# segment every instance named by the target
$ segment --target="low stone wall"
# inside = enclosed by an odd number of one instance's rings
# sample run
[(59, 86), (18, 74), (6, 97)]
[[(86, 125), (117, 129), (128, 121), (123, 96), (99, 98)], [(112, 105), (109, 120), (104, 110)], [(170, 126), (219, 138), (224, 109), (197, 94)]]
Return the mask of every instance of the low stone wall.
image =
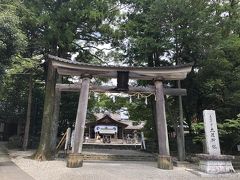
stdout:
[(112, 161), (110, 160), (115, 161), (156, 161), (156, 157), (154, 156), (136, 156), (120, 155), (96, 155), (88, 154), (84, 154), (83, 156), (83, 160), (107, 160)]

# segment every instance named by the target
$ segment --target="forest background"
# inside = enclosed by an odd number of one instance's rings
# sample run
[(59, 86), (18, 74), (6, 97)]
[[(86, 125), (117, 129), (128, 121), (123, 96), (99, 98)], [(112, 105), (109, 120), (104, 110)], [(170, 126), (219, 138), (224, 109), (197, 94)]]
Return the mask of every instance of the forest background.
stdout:
[[(37, 142), (40, 135), (42, 116), (46, 74), (46, 68), (44, 64), (46, 53), (87, 63), (105, 65), (113, 64), (117, 65), (154, 67), (169, 66), (178, 64), (193, 63), (193, 68), (187, 79), (181, 82), (182, 88), (187, 88), (187, 96), (183, 98), (184, 119), (190, 130), (190, 142), (195, 143), (201, 142), (203, 137), (202, 113), (203, 109), (212, 109), (216, 111), (221, 143), (223, 151), (236, 152), (236, 145), (240, 143), (240, 63), (240, 4), (238, 0), (105, 0), (0, 0), (0, 121), (15, 121), (24, 124), (27, 117), (27, 109), (29, 105), (28, 96), (31, 90), (31, 112), (30, 117), (31, 121), (30, 134), (32, 141)], [(147, 121), (144, 131), (148, 139), (154, 142), (156, 138), (153, 132), (154, 126), (154, 98), (146, 105), (143, 99), (134, 98), (132, 104), (127, 97), (117, 97), (115, 104), (106, 94), (99, 94), (101, 101), (97, 100), (96, 95), (91, 94), (88, 111), (88, 120), (93, 120), (93, 113), (106, 110), (114, 112), (122, 107), (127, 107), (130, 115), (130, 119), (137, 121), (143, 120)], [(75, 120), (79, 93), (62, 93), (59, 122), (59, 135), (65, 131), (68, 126), (72, 126)], [(166, 97), (166, 104), (167, 120), (170, 127), (177, 128), (179, 118), (178, 97)], [(94, 83), (100, 84), (108, 82), (108, 79), (95, 79)], [(177, 87), (177, 82), (171, 81), (164, 84), (169, 87)], [(66, 77), (61, 80), (66, 83), (72, 83), (73, 77)], [(146, 85), (150, 82), (138, 81), (134, 85)]]

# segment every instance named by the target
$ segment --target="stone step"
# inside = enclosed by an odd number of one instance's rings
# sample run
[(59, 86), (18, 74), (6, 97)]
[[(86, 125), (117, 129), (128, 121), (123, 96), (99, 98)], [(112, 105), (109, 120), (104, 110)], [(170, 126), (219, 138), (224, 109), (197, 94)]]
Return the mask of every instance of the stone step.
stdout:
[(240, 169), (240, 156), (235, 156), (235, 158), (232, 162), (232, 164), (235, 170), (236, 169)]
[(232, 162), (232, 164), (235, 170), (236, 169), (240, 169), (240, 162)]
[(141, 145), (140, 144), (134, 145), (136, 144), (102, 144), (88, 143), (84, 143), (83, 146), (84, 149), (115, 149), (130, 150), (134, 150), (141, 149)]
[[(107, 160), (112, 161), (110, 160), (115, 161), (156, 161), (156, 157), (154, 156), (137, 156), (121, 155), (105, 155), (99, 154), (101, 155), (95, 154), (83, 154), (83, 160)], [(67, 154), (59, 152), (57, 157), (60, 158), (66, 158)]]
[(156, 158), (155, 157), (139, 156), (130, 156), (114, 155), (84, 155), (84, 160), (105, 160), (122, 161), (156, 161)]

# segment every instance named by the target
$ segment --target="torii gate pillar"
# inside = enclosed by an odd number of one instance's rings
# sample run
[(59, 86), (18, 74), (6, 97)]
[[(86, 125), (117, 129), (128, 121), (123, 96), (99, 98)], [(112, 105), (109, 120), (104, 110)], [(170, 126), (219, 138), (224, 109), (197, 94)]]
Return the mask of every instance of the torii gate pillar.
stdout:
[(156, 93), (156, 119), (158, 140), (159, 154), (157, 159), (158, 161), (158, 168), (163, 169), (169, 169), (169, 170), (173, 169), (172, 159), (171, 158), (169, 150), (169, 146), (168, 135), (166, 118), (165, 109), (165, 103), (163, 89), (163, 84), (161, 80), (157, 80), (155, 81)]
[(83, 163), (82, 150), (84, 135), (84, 131), (86, 119), (87, 109), (88, 103), (89, 87), (90, 81), (90, 77), (88, 76), (83, 76), (82, 79), (82, 87), (80, 93), (78, 107), (77, 111), (77, 115), (75, 124), (74, 139), (73, 147), (72, 152), (69, 156), (67, 162), (67, 167), (71, 168), (82, 167)]

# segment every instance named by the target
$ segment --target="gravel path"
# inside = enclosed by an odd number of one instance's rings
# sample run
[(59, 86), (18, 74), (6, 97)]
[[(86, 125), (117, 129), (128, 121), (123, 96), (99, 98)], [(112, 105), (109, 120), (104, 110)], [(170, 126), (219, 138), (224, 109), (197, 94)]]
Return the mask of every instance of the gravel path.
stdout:
[(9, 151), (12, 157), (12, 161), (17, 164), (20, 168), (33, 177), (37, 180), (101, 180), (160, 180), (158, 179), (165, 180), (202, 180), (240, 180), (240, 174), (229, 175), (225, 177), (200, 177), (191, 173), (187, 171), (183, 168), (178, 167), (174, 167), (174, 170), (162, 170), (157, 168), (155, 162), (141, 162), (107, 161), (90, 161), (84, 162), (83, 168), (67, 168), (65, 161), (60, 159), (52, 161), (47, 161), (41, 162), (29, 159), (23, 157), (31, 154), (30, 150), (27, 152), (15, 151)]
[(3, 180), (34, 180), (34, 179), (21, 169), (13, 163), (10, 159), (6, 148), (5, 147), (5, 143), (0, 142), (0, 179)]

